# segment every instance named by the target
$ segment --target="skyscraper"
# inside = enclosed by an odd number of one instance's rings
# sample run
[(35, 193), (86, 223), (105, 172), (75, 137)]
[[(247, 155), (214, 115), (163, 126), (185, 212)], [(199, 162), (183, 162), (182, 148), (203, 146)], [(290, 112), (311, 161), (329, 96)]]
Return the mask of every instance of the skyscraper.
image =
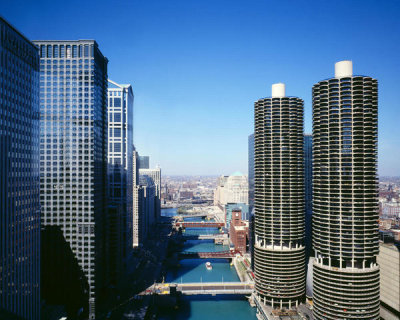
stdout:
[(40, 319), (40, 206), (39, 183), (39, 57), (37, 48), (17, 30), (0, 17), (0, 236), (0, 316), (3, 309), (26, 319)]
[(40, 136), (40, 154), (42, 226), (57, 226), (62, 232), (86, 277), (89, 287), (89, 318), (94, 320), (96, 312), (95, 306), (99, 291), (104, 286), (104, 241), (105, 215), (107, 208), (107, 68), (108, 60), (103, 56), (94, 40), (79, 40), (75, 41), (33, 41), (40, 49), (40, 113), (41, 117)]
[[(155, 189), (155, 220), (157, 221), (160, 219), (161, 215), (161, 168), (157, 165), (155, 169), (143, 169), (139, 168), (139, 172), (140, 176), (146, 175), (147, 176), (152, 179)], [(146, 182), (146, 185), (148, 185), (148, 182)], [(144, 181), (146, 180), (141, 180)]]
[(312, 230), (312, 134), (304, 134), (304, 164), (305, 198), (305, 234), (306, 254), (306, 258), (308, 258), (312, 251), (312, 244), (311, 240)]
[(126, 269), (126, 261), (132, 245), (133, 203), (133, 168), (132, 163), (133, 141), (133, 103), (134, 97), (131, 85), (126, 84), (122, 85), (108, 79), (109, 86), (108, 89), (108, 163), (109, 209), (108, 213), (107, 242), (109, 253), (108, 260), (110, 268), (109, 270), (110, 274), (109, 279), (112, 285), (117, 285)]
[(254, 134), (250, 134), (248, 138), (248, 188), (249, 194), (248, 199), (250, 211), (252, 211), (254, 207)]
[(254, 167), (254, 133), (248, 136), (248, 183), (249, 193), (248, 197), (249, 205), (249, 249), (251, 257), (251, 267), (254, 271), (254, 187), (255, 189), (254, 182), (254, 176), (255, 172)]
[(142, 169), (149, 169), (150, 167), (150, 161), (149, 156), (139, 156), (139, 168)]
[(303, 299), (305, 292), (305, 258), (304, 235), (304, 182), (303, 159), (303, 100), (296, 97), (285, 97), (285, 84), (280, 83), (272, 85), (272, 97), (261, 99), (255, 102), (255, 223), (254, 266), (256, 277), (255, 285), (257, 297), (261, 302), (274, 308), (280, 308), (296, 306)]
[(351, 61), (342, 61), (335, 64), (335, 77), (321, 81), (313, 86), (313, 246), (316, 252), (313, 268), (313, 287), (314, 315), (315, 319), (379, 319), (379, 267), (376, 262), (379, 249), (378, 238), (377, 165), (377, 80), (367, 76), (353, 76)]

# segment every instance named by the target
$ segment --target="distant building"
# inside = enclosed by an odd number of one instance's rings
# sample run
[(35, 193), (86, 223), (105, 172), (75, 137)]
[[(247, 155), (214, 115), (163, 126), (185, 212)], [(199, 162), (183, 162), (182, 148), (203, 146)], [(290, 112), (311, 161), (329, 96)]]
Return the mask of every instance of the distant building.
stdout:
[(108, 260), (109, 268), (109, 272), (108, 279), (112, 285), (116, 285), (120, 281), (122, 276), (126, 269), (126, 260), (132, 247), (133, 199), (133, 175), (132, 171), (133, 125), (133, 103), (134, 97), (131, 85), (124, 84), (120, 84), (108, 79), (108, 176), (109, 198), (109, 207), (107, 223), (107, 244), (109, 252)]
[(106, 285), (107, 279), (105, 267), (106, 238), (107, 186), (107, 69), (108, 61), (101, 52), (95, 40), (73, 40), (59, 41), (46, 40), (42, 41), (33, 41), (40, 49), (41, 68), (40, 89), (41, 134), (40, 151), (42, 226), (57, 226), (63, 233), (82, 269), (89, 284), (89, 319), (96, 319), (96, 307), (101, 291)]
[(240, 210), (241, 212), (241, 219), (244, 220), (248, 221), (249, 215), (249, 207), (247, 204), (243, 203), (229, 203), (225, 205), (225, 220), (226, 228), (229, 229), (233, 214), (231, 213), (236, 210)]
[(143, 169), (139, 168), (139, 174), (140, 176), (145, 175), (151, 178), (155, 186), (156, 191), (155, 198), (155, 220), (159, 220), (161, 216), (161, 168), (157, 166), (155, 169)]
[(230, 229), (229, 233), (230, 239), (235, 248), (235, 250), (239, 251), (243, 254), (246, 253), (247, 242), (248, 238), (248, 221), (243, 221), (241, 217), (242, 217), (242, 213), (240, 209), (237, 208), (232, 211), (232, 220), (230, 224)]
[(380, 204), (380, 208), (382, 216), (387, 217), (395, 217), (400, 218), (400, 202), (396, 202), (395, 201), (391, 202), (381, 202)]
[(139, 169), (149, 169), (150, 167), (150, 157), (148, 156), (139, 156)]
[(222, 208), (228, 203), (243, 203), (248, 204), (248, 180), (246, 176), (239, 172), (236, 172), (229, 176), (222, 176), (218, 178), (218, 182), (217, 187), (214, 193), (214, 204)]
[(377, 258), (377, 261), (380, 266), (380, 299), (381, 303), (380, 312), (381, 319), (400, 319), (400, 255), (398, 246), (391, 243), (386, 243), (380, 242), (380, 247), (379, 254)]
[(133, 187), (133, 215), (132, 219), (133, 221), (132, 228), (133, 226), (132, 236), (132, 243), (133, 247), (138, 247), (140, 244), (139, 239), (140, 241), (140, 227), (141, 223), (140, 206), (140, 196), (139, 173), (139, 156), (137, 151), (133, 147), (132, 160), (132, 165)]
[[(17, 30), (6, 21), (0, 17), (0, 318), (5, 319), (13, 319), (10, 312), (24, 319), (39, 320), (41, 304), (40, 295), (40, 258), (41, 252), (40, 233), (39, 147), (39, 57), (37, 48)], [(41, 152), (40, 157), (45, 157)]]

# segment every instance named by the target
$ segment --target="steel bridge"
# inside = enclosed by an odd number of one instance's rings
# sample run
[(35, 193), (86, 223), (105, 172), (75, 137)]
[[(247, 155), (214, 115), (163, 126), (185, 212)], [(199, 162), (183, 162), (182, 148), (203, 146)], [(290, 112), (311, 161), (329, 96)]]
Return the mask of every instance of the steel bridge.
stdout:
[(141, 293), (141, 295), (149, 295), (153, 294), (168, 295), (173, 294), (180, 293), (184, 295), (202, 295), (237, 294), (252, 294), (254, 290), (254, 283), (246, 282), (201, 282), (199, 283), (174, 283), (156, 284), (148, 288), (148, 289)]
[(205, 221), (199, 222), (179, 222), (179, 221), (175, 223), (177, 227), (188, 228), (220, 228), (224, 227), (224, 223), (222, 222), (203, 222)]
[(203, 259), (214, 258), (231, 258), (235, 257), (236, 254), (240, 254), (240, 252), (239, 251), (231, 250), (232, 251), (227, 251), (207, 252), (192, 252), (184, 251), (179, 253), (179, 257), (182, 258), (199, 258)]

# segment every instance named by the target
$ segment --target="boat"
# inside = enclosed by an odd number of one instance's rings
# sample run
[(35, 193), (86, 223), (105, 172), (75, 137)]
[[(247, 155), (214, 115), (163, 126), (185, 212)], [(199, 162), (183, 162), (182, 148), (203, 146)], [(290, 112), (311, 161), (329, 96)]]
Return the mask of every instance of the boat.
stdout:
[(212, 270), (212, 266), (210, 262), (206, 262), (206, 265), (205, 263), (207, 270)]

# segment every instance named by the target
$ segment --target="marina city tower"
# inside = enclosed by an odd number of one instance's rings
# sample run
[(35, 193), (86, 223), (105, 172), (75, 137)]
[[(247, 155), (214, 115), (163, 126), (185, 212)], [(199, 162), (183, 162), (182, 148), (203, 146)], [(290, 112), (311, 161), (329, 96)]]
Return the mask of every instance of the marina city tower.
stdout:
[(296, 97), (285, 97), (285, 84), (279, 83), (272, 86), (272, 97), (261, 99), (255, 102), (255, 202), (255, 226), (254, 263), (256, 278), (255, 284), (257, 297), (259, 301), (274, 308), (280, 308), (297, 306), (305, 296), (305, 268), (304, 225), (304, 201), (303, 126), (303, 100)]
[(335, 77), (321, 81), (313, 86), (313, 245), (316, 257), (313, 267), (313, 279), (314, 319), (379, 319), (379, 268), (376, 262), (378, 251), (378, 228), (377, 175), (377, 80), (366, 76), (352, 76), (352, 61), (342, 61), (335, 64)]

